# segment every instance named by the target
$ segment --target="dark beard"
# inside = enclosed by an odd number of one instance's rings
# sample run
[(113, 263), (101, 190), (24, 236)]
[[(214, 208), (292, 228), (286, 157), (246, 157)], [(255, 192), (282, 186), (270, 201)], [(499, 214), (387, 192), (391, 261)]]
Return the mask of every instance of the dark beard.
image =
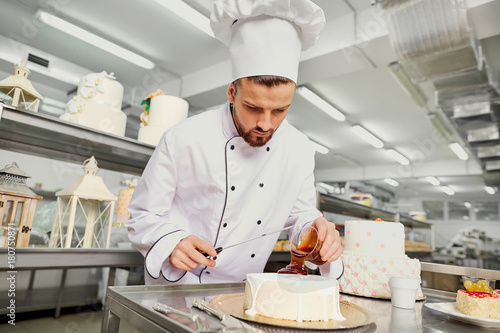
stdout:
[(248, 144), (252, 147), (261, 147), (268, 143), (272, 137), (274, 131), (275, 130), (271, 129), (267, 132), (271, 134), (270, 135), (266, 137), (262, 137), (252, 138), (251, 131), (255, 130), (263, 132), (259, 127), (256, 127), (247, 132), (243, 133), (241, 136), (247, 144)]
[(231, 109), (233, 117), (233, 120), (240, 135), (249, 146), (254, 147), (262, 147), (269, 142), (273, 135), (275, 131), (274, 129), (268, 130), (269, 136), (265, 137), (260, 137), (252, 138), (252, 131), (256, 130), (260, 132), (265, 132), (259, 127), (255, 127), (247, 131), (244, 131), (244, 127), (241, 123), (236, 115), (233, 110), (234, 106)]

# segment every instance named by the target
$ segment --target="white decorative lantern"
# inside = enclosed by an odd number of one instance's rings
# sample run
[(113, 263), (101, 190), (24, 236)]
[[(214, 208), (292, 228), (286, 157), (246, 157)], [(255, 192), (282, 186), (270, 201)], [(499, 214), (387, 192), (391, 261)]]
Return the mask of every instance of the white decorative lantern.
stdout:
[(32, 191), (26, 184), (27, 178), (31, 177), (20, 169), (15, 162), (0, 170), (0, 247), (5, 247), (9, 246), (13, 243), (15, 247), (27, 247), (29, 243), (31, 232), (37, 201), (43, 198)]
[[(60, 191), (56, 192), (57, 200), (56, 216), (52, 229), (49, 247), (61, 247), (68, 248), (72, 247), (91, 248), (95, 247), (104, 248), (108, 248), (110, 243), (111, 227), (113, 222), (114, 208), (117, 197), (111, 193), (104, 183), (101, 177), (95, 175), (98, 171), (97, 162), (93, 156), (83, 163), (84, 175), (80, 176), (68, 187)], [(85, 232), (83, 236), (78, 235), (76, 226), (85, 224)], [(76, 244), (71, 245), (74, 237)]]
[[(8, 77), (0, 82), (0, 91), (7, 96), (12, 98), (11, 106), (19, 107), (22, 102), (24, 108), (36, 112), (38, 111), (40, 100), (43, 100), (43, 96), (36, 91), (32, 84), (27, 78), (31, 72), (26, 66), (27, 62), (24, 58), (20, 65), (14, 66), (14, 70), (15, 74)], [(0, 100), (1, 101), (5, 100), (5, 96)]]

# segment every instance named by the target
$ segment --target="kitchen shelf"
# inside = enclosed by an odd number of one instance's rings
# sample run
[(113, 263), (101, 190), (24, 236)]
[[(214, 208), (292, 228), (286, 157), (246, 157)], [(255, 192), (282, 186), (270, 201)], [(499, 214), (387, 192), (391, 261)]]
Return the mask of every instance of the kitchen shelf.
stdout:
[(345, 200), (337, 197), (324, 194), (319, 194), (319, 210), (342, 215), (343, 215), (372, 220), (379, 218), (383, 220), (392, 222), (397, 221), (401, 222), (403, 225), (416, 228), (431, 228), (432, 224), (419, 221), (411, 218), (411, 217), (397, 213), (387, 211), (372, 207), (365, 206), (360, 204)]
[(91, 128), (68, 122), (52, 116), (17, 108), (0, 103), (0, 149), (2, 149), (69, 162), (80, 164), (93, 155), (98, 162), (100, 168), (139, 175), (141, 174), (155, 148), (154, 146), (140, 142), (136, 140), (99, 131)]
[[(101, 267), (111, 267), (118, 268), (138, 266), (142, 266), (144, 261), (143, 255), (134, 249), (125, 249), (113, 248), (107, 249), (85, 248), (54, 248), (33, 247), (15, 248), (15, 271), (27, 270), (50, 269), (71, 269)], [(9, 252), (7, 248), (0, 248), (0, 271), (8, 271), (13, 269), (9, 267)]]

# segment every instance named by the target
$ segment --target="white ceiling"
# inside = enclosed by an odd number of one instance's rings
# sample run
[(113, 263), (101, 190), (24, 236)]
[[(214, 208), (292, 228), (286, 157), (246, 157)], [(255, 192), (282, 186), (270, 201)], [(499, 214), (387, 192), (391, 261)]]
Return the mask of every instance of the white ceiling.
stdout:
[[(347, 122), (337, 122), (299, 96), (295, 96), (288, 120), (313, 140), (329, 148), (330, 152), (326, 155), (316, 154), (316, 178), (322, 182), (361, 181), (392, 191), (401, 198), (418, 197), (441, 197), (454, 200), (423, 180), (428, 175), (435, 176), (455, 190), (455, 199), (499, 200), (500, 194), (488, 195), (483, 188), (485, 182), (481, 166), (473, 153), (468, 161), (460, 161), (447, 146), (451, 140), (460, 140), (459, 132), (455, 131), (450, 139), (443, 139), (427, 118), (427, 114), (435, 110), (431, 89), (423, 83), (421, 87), (429, 99), (427, 108), (419, 107), (399, 85), (387, 69), (388, 64), (397, 60), (390, 43), (384, 21), (377, 6), (371, 6), (371, 0), (315, 0), (325, 11), (327, 25), (317, 45), (303, 54), (299, 72), (299, 84), (305, 84), (346, 114)], [(191, 115), (224, 102), (226, 89), (230, 79), (229, 52), (223, 44), (200, 31), (151, 0), (119, 0), (55, 1), (1, 0), (0, 35), (22, 43), (33, 53), (64, 60), (84, 72), (113, 71), (117, 78), (125, 87), (124, 110), (129, 116), (127, 135), (135, 138), (141, 113), (140, 100), (157, 87), (189, 100)], [(38, 22), (33, 16), (44, 3), (51, 4), (47, 11), (146, 57), (156, 63), (157, 67), (149, 71)], [(468, 0), (467, 6), (478, 37), (489, 51), (491, 57), (500, 59), (500, 0)], [(395, 162), (380, 149), (375, 149), (357, 137), (350, 129), (351, 124), (361, 124), (385, 142), (387, 147), (395, 149), (412, 160), (411, 166), (404, 167)], [(74, 86), (34, 72), (31, 77), (35, 87), (45, 96), (66, 102)], [(0, 49), (0, 75), (10, 75), (13, 63), (2, 59), (2, 54), (21, 52), (12, 43), (12, 49)], [(207, 16), (214, 0), (184, 0)], [(387, 177), (398, 179), (401, 185), (395, 189), (380, 180)], [(352, 159), (357, 165), (344, 162), (338, 155)], [(498, 178), (489, 176), (489, 180)]]

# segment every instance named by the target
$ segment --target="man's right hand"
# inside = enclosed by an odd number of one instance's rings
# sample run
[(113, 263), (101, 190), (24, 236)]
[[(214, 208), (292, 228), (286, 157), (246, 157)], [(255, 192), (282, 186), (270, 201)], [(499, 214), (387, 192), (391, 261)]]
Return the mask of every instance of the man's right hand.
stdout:
[(194, 235), (189, 235), (189, 236), (181, 240), (174, 249), (169, 257), (170, 266), (187, 271), (191, 271), (201, 265), (205, 265), (211, 267), (215, 267), (216, 262), (206, 257), (201, 253), (205, 252), (212, 257), (218, 256), (215, 248), (205, 241)]

